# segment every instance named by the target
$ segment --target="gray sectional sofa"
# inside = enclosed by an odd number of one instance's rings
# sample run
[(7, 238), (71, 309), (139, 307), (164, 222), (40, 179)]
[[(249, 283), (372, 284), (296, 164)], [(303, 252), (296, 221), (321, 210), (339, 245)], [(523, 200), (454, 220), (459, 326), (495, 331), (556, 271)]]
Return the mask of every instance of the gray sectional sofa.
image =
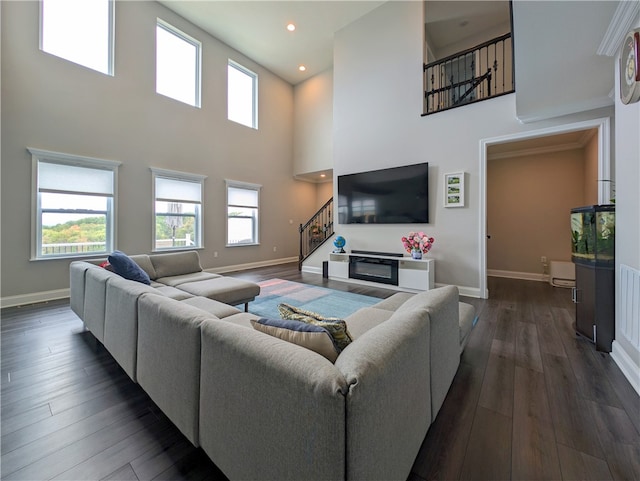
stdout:
[[(176, 292), (109, 276), (102, 291), (94, 286), (108, 275), (95, 265), (79, 262), (71, 264), (71, 306), (120, 364), (194, 445), (200, 446), (231, 480), (296, 480), (319, 479), (406, 480), (428, 428), (437, 415), (459, 365), (460, 357), (476, 317), (473, 306), (459, 302), (458, 289), (451, 286), (417, 294), (397, 293), (372, 307), (361, 309), (345, 319), (353, 340), (339, 355), (334, 363), (313, 351), (251, 328), (257, 316), (209, 298), (195, 296), (179, 300)], [(94, 321), (102, 307), (105, 325), (86, 323), (87, 313)]]

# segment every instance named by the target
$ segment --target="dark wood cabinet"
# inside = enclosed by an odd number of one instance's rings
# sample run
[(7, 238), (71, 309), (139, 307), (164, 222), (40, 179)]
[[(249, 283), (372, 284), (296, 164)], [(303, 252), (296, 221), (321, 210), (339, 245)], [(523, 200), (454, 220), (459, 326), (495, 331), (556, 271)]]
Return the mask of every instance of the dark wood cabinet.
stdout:
[(598, 351), (611, 352), (611, 347), (615, 332), (615, 205), (593, 205), (571, 209), (572, 259), (575, 265), (576, 277), (576, 285), (573, 292), (573, 300), (576, 305), (576, 331), (594, 342)]
[(590, 266), (576, 264), (576, 284), (573, 294), (573, 298), (576, 305), (576, 331), (591, 340), (599, 351), (611, 352), (611, 347), (615, 332), (615, 312), (614, 308), (615, 290), (615, 268)]

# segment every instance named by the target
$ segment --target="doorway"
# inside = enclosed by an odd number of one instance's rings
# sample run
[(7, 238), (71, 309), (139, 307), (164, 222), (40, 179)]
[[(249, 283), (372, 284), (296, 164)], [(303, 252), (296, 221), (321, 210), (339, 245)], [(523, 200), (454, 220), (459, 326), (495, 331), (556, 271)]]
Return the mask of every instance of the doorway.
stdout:
[[(495, 157), (516, 147), (523, 148), (530, 148), (529, 153), (535, 153), (537, 144), (537, 153), (543, 153), (547, 148), (549, 152), (560, 149), (556, 144), (564, 142), (565, 148), (569, 140), (592, 135), (595, 151), (594, 155), (597, 159), (597, 178), (592, 181), (597, 184), (592, 198), (597, 198), (597, 203), (609, 203), (611, 197), (610, 156), (609, 138), (610, 134), (609, 118), (603, 118), (534, 131), (481, 140), (480, 181), (481, 198), (479, 242), (480, 246), (480, 294), (482, 298), (489, 298), (487, 286), (489, 242), (488, 237), (491, 233), (488, 227), (488, 166), (491, 156)], [(524, 265), (532, 266), (532, 256), (537, 258), (538, 264), (542, 261), (541, 257), (554, 256), (551, 252), (547, 255), (543, 252), (539, 253), (525, 250), (529, 263)], [(540, 196), (545, 196), (549, 194), (547, 185), (539, 185)], [(511, 202), (512, 208), (517, 208), (518, 198)], [(516, 265), (523, 259), (517, 259)], [(525, 272), (532, 269), (524, 268)]]

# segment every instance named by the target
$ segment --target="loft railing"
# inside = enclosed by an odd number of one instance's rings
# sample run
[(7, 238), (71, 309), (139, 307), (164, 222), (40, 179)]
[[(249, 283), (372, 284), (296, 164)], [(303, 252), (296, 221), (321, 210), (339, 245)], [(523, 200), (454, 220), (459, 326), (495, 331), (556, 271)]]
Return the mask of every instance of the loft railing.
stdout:
[(300, 224), (299, 230), (300, 234), (299, 269), (301, 269), (303, 261), (330, 237), (334, 234), (333, 223), (333, 198), (331, 198), (316, 212), (306, 224)]
[(423, 66), (424, 76), (424, 97), (423, 116), (514, 92), (515, 88), (513, 68), (513, 53), (511, 32), (467, 50), (430, 63)]

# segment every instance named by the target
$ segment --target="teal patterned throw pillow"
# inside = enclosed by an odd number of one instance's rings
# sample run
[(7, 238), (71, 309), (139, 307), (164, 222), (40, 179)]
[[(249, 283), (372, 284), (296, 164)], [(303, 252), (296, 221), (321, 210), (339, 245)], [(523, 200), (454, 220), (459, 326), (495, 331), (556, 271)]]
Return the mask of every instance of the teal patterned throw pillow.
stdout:
[(353, 341), (353, 340), (347, 328), (346, 322), (342, 319), (331, 317), (325, 317), (319, 314), (296, 307), (282, 302), (278, 307), (280, 314), (283, 319), (302, 321), (303, 322), (321, 327), (327, 330), (330, 334), (340, 352), (349, 344)]

